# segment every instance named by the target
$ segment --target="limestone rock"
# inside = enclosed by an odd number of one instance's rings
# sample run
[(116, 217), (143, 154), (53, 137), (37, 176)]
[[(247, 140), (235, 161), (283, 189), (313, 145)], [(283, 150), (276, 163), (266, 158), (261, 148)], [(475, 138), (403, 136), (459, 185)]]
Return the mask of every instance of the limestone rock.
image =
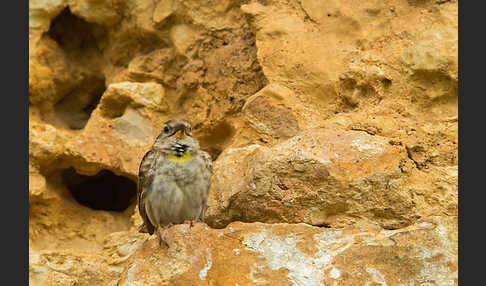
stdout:
[(34, 104), (38, 103), (55, 102), (59, 100), (61, 95), (71, 88), (74, 84), (74, 80), (70, 74), (66, 58), (58, 44), (54, 41), (48, 38), (44, 38), (37, 41), (37, 44), (33, 47), (29, 47), (29, 101)]
[(135, 234), (127, 232), (115, 232), (107, 237), (104, 243), (104, 255), (95, 254), (89, 251), (82, 251), (70, 249), (64, 249), (53, 251), (30, 251), (29, 256), (29, 280), (31, 285), (116, 285), (123, 270), (123, 265), (127, 258), (139, 248), (144, 241), (141, 234)]
[(242, 109), (253, 128), (267, 136), (273, 137), (279, 139), (287, 139), (297, 134), (300, 129), (299, 127), (299, 123), (293, 111), (289, 106), (296, 106), (291, 102), (295, 101), (294, 94), (290, 90), (278, 85), (271, 85), (266, 87), (248, 99)]
[(434, 27), (417, 35), (417, 44), (405, 50), (402, 55), (404, 63), (411, 67), (411, 69), (418, 71), (422, 70), (431, 71), (444, 71), (457, 79), (457, 54), (458, 50), (457, 41), (457, 29), (452, 26), (441, 26)]
[(178, 14), (191, 18), (195, 24), (201, 26), (210, 31), (217, 31), (226, 28), (230, 28), (232, 29), (238, 27), (238, 20), (241, 16), (241, 12), (239, 8), (239, 2), (232, 0), (221, 0), (217, 1), (213, 0), (206, 0), (202, 1), (198, 0), (175, 0)]
[(122, 17), (121, 13), (121, 1), (106, 1), (80, 0), (82, 1), (74, 0), (67, 0), (69, 7), (73, 14), (77, 15), (82, 18), (91, 23), (96, 23), (102, 25), (110, 26), (114, 25), (120, 21)]
[(170, 82), (173, 76), (170, 74), (174, 73), (170, 71), (170, 65), (174, 59), (175, 55), (174, 49), (168, 48), (164, 48), (162, 49), (158, 49), (150, 53), (138, 56), (131, 60), (129, 64), (127, 72), (129, 78), (135, 81), (144, 81), (155, 80), (165, 82)]
[[(338, 51), (354, 37), (355, 33), (360, 31), (358, 22), (348, 17), (336, 19), (338, 23), (327, 23), (318, 28), (308, 22), (302, 8), (295, 9), (292, 4), (276, 3), (272, 5), (262, 5), (259, 1), (255, 1), (242, 5), (242, 10), (250, 16), (252, 26), (257, 30), (257, 36), (258, 58), (262, 66), (265, 75), (271, 83), (280, 83), (295, 91), (297, 98), (304, 103), (307, 110), (303, 115), (307, 115), (307, 122), (317, 123), (318, 118), (327, 113), (337, 96), (334, 86), (339, 74), (344, 71), (344, 67), (340, 63), (343, 55)], [(340, 29), (346, 30), (346, 34), (338, 30)], [(311, 128), (317, 126), (312, 124)]]
[(174, 44), (176, 49), (179, 54), (189, 56), (191, 55), (190, 50), (193, 46), (197, 40), (198, 36), (198, 32), (194, 29), (187, 25), (178, 25), (171, 28), (170, 35), (171, 39)]
[(141, 83), (121, 82), (111, 84), (101, 98), (100, 102), (92, 113), (88, 122), (82, 131), (74, 138), (65, 143), (69, 159), (67, 163), (75, 168), (80, 174), (93, 175), (104, 169), (111, 170), (118, 174), (122, 174), (135, 181), (138, 173), (139, 162), (160, 131), (157, 127), (161, 126), (164, 121), (168, 119), (166, 113), (168, 108), (163, 87), (159, 84), (153, 83)]
[(162, 24), (164, 20), (166, 20), (169, 16), (173, 14), (174, 10), (174, 1), (170, 0), (168, 1), (162, 1), (158, 2), (154, 10), (153, 17), (153, 21), (158, 25)]
[(168, 107), (165, 97), (165, 90), (160, 84), (152, 83), (143, 83), (121, 82), (117, 83), (111, 84), (106, 91), (100, 102), (100, 110), (103, 115), (112, 118), (121, 116), (124, 112), (128, 105), (134, 108), (146, 107), (158, 111), (166, 111)]
[(65, 145), (72, 137), (72, 135), (59, 130), (52, 126), (52, 125), (39, 122), (30, 122), (29, 127), (29, 162), (37, 166), (47, 173), (49, 168), (66, 150)]
[(150, 123), (146, 122), (137, 112), (129, 108), (120, 118), (115, 119), (112, 126), (113, 128), (113, 135), (125, 141), (128, 145), (143, 146), (153, 143), (155, 139), (154, 134), (157, 132), (151, 128)]
[(406, 150), (391, 145), (386, 138), (369, 135), (363, 132), (349, 131), (343, 132), (334, 130), (318, 129), (305, 132), (270, 148), (257, 145), (225, 150), (215, 164), (212, 186), (208, 203), (207, 220), (211, 226), (221, 227), (234, 220), (272, 222), (287, 222), (292, 223), (303, 222), (315, 225), (324, 225), (339, 226), (352, 223), (359, 215), (371, 218), (387, 228), (396, 228), (408, 225), (418, 218), (409, 193), (403, 187), (404, 179), (400, 166), (406, 159)]
[[(29, 30), (37, 30), (41, 33), (48, 30), (51, 19), (55, 17), (65, 6), (64, 0), (47, 0), (49, 1), (41, 0), (30, 0), (29, 3)], [(29, 39), (31, 35), (29, 32)]]
[[(458, 95), (457, 91), (458, 1), (409, 1), (301, 0), (297, 1), (171, 0), (158, 1), (29, 0), (29, 275), (31, 285), (122, 285), (152, 283), (175, 285), (221, 284), (228, 285), (278, 284), (327, 285), (457, 285), (457, 235), (458, 191)], [(221, 230), (176, 226), (168, 231), (170, 237), (179, 239), (167, 253), (155, 246), (154, 238), (136, 232), (141, 220), (136, 207), (135, 185), (140, 160), (159, 133), (163, 121), (181, 117), (191, 122), (194, 135), (213, 158), (215, 171), (206, 223)], [(339, 255), (329, 256), (347, 246), (349, 241), (355, 242)], [(277, 224), (241, 224), (234, 220)], [(302, 222), (330, 229), (292, 223)], [(221, 245), (209, 244), (220, 239)]]
[(426, 217), (435, 214), (441, 214), (449, 216), (457, 216), (458, 212), (458, 170), (457, 166), (441, 167), (437, 166), (433, 166), (423, 172), (419, 171), (413, 171), (406, 187), (413, 197), (413, 203), (419, 207), (418, 209), (420, 216)]
[(29, 203), (33, 202), (40, 199), (41, 200), (45, 200), (49, 197), (46, 179), (40, 172), (37, 167), (33, 166), (31, 161), (30, 163), (29, 161)]
[(223, 229), (210, 229), (204, 224), (198, 223), (191, 229), (186, 225), (179, 225), (170, 229), (166, 235), (171, 248), (160, 248), (154, 238), (143, 244), (128, 261), (118, 285), (317, 285), (418, 285), (425, 282), (440, 285), (457, 285), (458, 273), (457, 246), (457, 229), (456, 218), (446, 218), (432, 217), (400, 230), (388, 231), (373, 227), (330, 229), (313, 227), (303, 224), (292, 224), (232, 223)]

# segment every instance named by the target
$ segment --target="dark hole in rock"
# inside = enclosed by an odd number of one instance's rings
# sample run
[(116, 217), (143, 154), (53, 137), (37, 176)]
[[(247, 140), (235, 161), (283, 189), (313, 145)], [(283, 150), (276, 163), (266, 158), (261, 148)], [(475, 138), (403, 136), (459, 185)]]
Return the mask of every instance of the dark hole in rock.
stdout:
[(72, 167), (62, 171), (62, 176), (63, 182), (77, 202), (92, 209), (98, 210), (117, 211), (122, 212), (128, 208), (135, 200), (136, 196), (136, 183), (125, 177), (116, 175), (108, 170), (103, 170), (93, 176), (89, 176), (78, 174)]
[(68, 94), (55, 104), (54, 108), (56, 116), (70, 129), (83, 129), (90, 117), (92, 112), (96, 107), (100, 100), (102, 95), (105, 90), (105, 81), (104, 77), (89, 77), (82, 82), (79, 87), (75, 88), (72, 92)]
[(68, 53), (74, 53), (78, 55), (85, 54), (89, 52), (100, 52), (97, 41), (96, 39), (104, 36), (106, 32), (104, 27), (100, 25), (92, 23), (89, 23), (79, 18), (72, 14), (69, 8), (65, 8), (57, 17), (52, 20), (50, 28), (47, 34), (58, 43), (60, 47)]
[(382, 85), (383, 83), (384, 88), (389, 88), (391, 86), (392, 82), (390, 79), (385, 78), (385, 79), (382, 80)]
[(312, 226), (314, 226), (322, 228), (330, 228), (332, 227), (328, 224), (326, 223), (322, 223), (320, 224), (316, 224)]
[(65, 8), (52, 22), (47, 35), (57, 42), (62, 49), (65, 55), (65, 59), (69, 64), (70, 79), (67, 83), (68, 87), (59, 98), (61, 98), (54, 106), (56, 119), (55, 121), (65, 127), (72, 129), (82, 129), (86, 124), (92, 112), (98, 103), (105, 89), (105, 78), (102, 69), (103, 63), (102, 52), (98, 45), (98, 39), (103, 39), (106, 32), (105, 28), (100, 25), (86, 22), (72, 14), (69, 8)]

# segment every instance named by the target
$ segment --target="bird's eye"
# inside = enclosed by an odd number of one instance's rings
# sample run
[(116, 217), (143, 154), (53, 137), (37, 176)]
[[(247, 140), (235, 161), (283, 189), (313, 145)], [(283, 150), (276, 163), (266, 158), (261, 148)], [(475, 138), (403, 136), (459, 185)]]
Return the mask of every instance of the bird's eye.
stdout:
[(170, 132), (169, 131), (169, 127), (167, 126), (166, 126), (163, 128), (163, 132), (166, 133)]

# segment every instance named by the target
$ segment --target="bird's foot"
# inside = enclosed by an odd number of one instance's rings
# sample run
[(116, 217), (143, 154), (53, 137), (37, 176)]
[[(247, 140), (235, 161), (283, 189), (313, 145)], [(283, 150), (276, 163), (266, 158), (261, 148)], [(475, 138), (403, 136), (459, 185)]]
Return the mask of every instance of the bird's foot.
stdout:
[(163, 231), (164, 233), (165, 228), (159, 226), (158, 228), (157, 226), (157, 231), (156, 231), (158, 239), (159, 246), (162, 246), (163, 243), (168, 249), (169, 247), (168, 243), (164, 240), (163, 235)]
[(192, 228), (194, 226), (195, 222), (194, 220), (186, 220), (185, 219), (184, 224), (189, 224), (189, 227)]
[(144, 222), (143, 224), (139, 226), (138, 231), (141, 233), (148, 233), (147, 227)]

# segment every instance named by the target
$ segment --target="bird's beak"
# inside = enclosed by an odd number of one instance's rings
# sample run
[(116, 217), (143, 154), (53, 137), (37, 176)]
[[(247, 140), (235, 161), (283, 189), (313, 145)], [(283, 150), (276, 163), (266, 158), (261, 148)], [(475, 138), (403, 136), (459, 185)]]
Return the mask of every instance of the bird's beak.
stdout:
[(173, 136), (178, 139), (185, 139), (187, 135), (186, 136), (185, 127), (182, 125), (176, 127), (176, 131)]

